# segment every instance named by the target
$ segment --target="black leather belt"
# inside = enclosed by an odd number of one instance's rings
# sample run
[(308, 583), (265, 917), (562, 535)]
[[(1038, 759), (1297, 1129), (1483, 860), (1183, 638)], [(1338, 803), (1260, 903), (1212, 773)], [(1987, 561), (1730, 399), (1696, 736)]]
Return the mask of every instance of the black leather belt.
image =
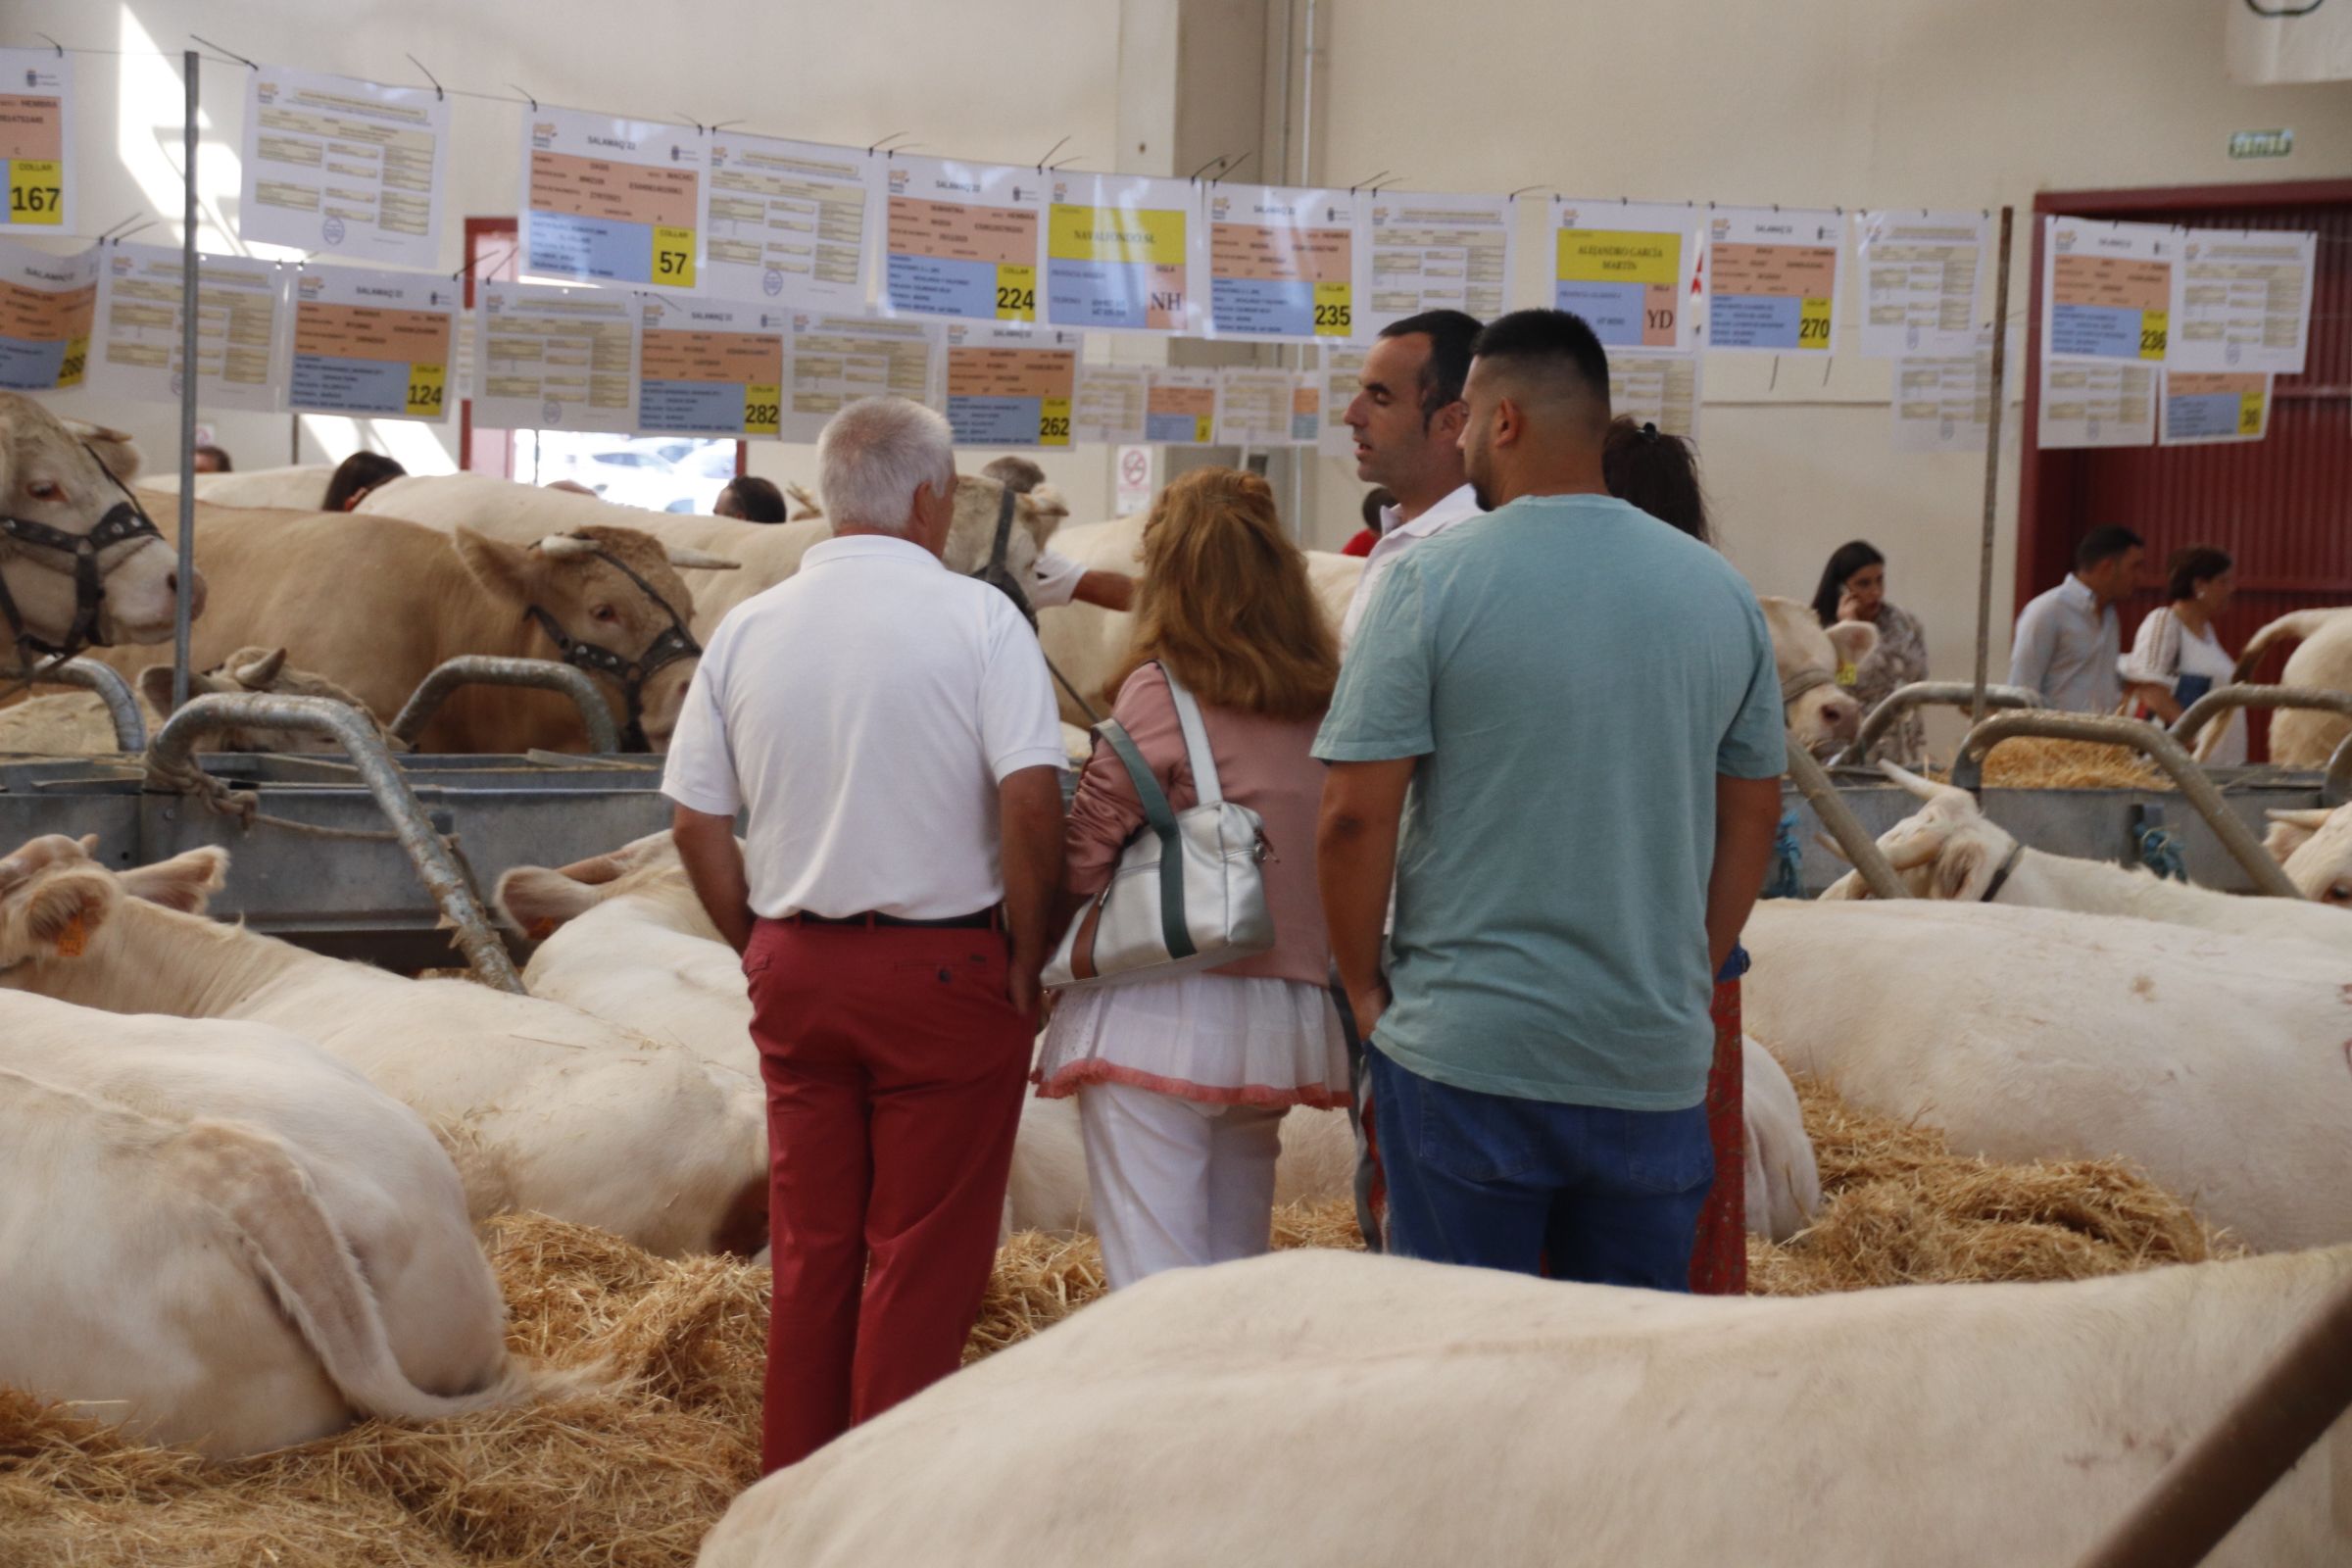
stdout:
[(842, 917), (834, 917), (803, 912), (783, 916), (780, 923), (834, 927), (856, 927), (873, 929), (1002, 929), (1003, 919), (1001, 906), (964, 915), (932, 919), (907, 918), (870, 911)]

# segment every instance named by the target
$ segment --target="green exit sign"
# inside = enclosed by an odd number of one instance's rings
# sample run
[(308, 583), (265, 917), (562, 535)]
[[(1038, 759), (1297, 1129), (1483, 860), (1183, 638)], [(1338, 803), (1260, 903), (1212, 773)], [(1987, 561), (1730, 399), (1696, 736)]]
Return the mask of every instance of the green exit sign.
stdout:
[(2288, 128), (2236, 132), (2230, 137), (2229, 156), (2232, 159), (2252, 159), (2282, 158), (2290, 155), (2293, 149), (2293, 131)]

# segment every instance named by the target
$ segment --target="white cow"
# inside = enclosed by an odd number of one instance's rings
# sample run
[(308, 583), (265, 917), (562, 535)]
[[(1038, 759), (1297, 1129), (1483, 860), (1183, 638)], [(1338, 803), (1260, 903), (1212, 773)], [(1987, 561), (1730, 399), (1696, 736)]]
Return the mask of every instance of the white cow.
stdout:
[[(2294, 612), (2264, 626), (2249, 641), (2238, 662), (2239, 671), (2248, 673), (2272, 645), (2284, 640), (2302, 639), (2301, 644), (2288, 659), (2280, 677), (2280, 684), (2352, 693), (2352, 606)], [(2271, 720), (2270, 748), (2273, 763), (2290, 767), (2322, 767), (2352, 729), (2352, 721), (2338, 714), (2307, 710), (2278, 710)]]
[[(523, 975), (531, 992), (687, 1047), (719, 1067), (757, 1075), (757, 1057), (749, 1038), (751, 1008), (737, 957), (719, 938), (695, 895), (665, 832), (564, 868), (515, 867), (499, 879), (496, 901), (511, 921), (539, 944)], [(1746, 1054), (1748, 1224), (1758, 1234), (1782, 1240), (1810, 1221), (1820, 1205), (1819, 1176), (1793, 1090), (1778, 1063), (1750, 1041)], [(1006, 1227), (1063, 1233), (1092, 1230), (1084, 1155), (1074, 1101), (1031, 1099), (1025, 1101), (1008, 1187)], [(1324, 1201), (1352, 1192), (1355, 1149), (1345, 1111), (1298, 1109), (1284, 1117), (1276, 1201)]]
[[(105, 702), (94, 692), (73, 691), (35, 697), (0, 711), (0, 754), (82, 755), (115, 753), (121, 744)], [(323, 676), (285, 666), (286, 650), (256, 647), (239, 648), (212, 671), (190, 671), (189, 695), (265, 693), (324, 697), (355, 709), (395, 752), (408, 749), (391, 737), (352, 693)], [(309, 731), (241, 724), (203, 737), (199, 749), (214, 752), (292, 754), (341, 754), (341, 743)], [(149, 737), (159, 731), (171, 707), (172, 665), (147, 665), (132, 684)]]
[[(11, 517), (70, 536), (85, 536), (126, 499), (117, 479), (126, 480), (136, 472), (135, 452), (122, 434), (60, 420), (36, 401), (17, 393), (0, 391), (0, 496)], [(99, 551), (103, 597), (94, 608), (96, 634), (110, 643), (165, 643), (173, 637), (177, 574), (175, 550), (165, 538), (146, 536)], [(81, 609), (71, 551), (12, 539), (0, 544), (0, 576), (28, 636), (54, 645), (67, 639)], [(16, 628), (0, 613), (0, 670), (17, 668)], [(200, 573), (190, 586), (193, 610), (201, 615), (206, 590)], [(114, 476), (91, 454), (104, 453)]]
[[(452, 1148), (475, 1217), (511, 1205), (603, 1228), (658, 1253), (755, 1250), (765, 1237), (766, 1143), (762, 1098), (739, 1074), (714, 1072), (689, 1053), (545, 999), (516, 996), (459, 980), (413, 981), (193, 915), (221, 884), (227, 854), (210, 846), (120, 876), (132, 896), (78, 956), (36, 959), (0, 975), (0, 985), (118, 1012), (227, 1018), (270, 1024), (310, 1040), (422, 1115)], [(42, 875), (95, 865), (83, 845), (53, 837), (36, 840), (13, 858)]]
[[(1920, 778), (1889, 763), (1881, 770), (1928, 805), (1880, 837), (1878, 844), (1914, 898), (2005, 905), (2132, 916), (2171, 924), (2321, 943), (2352, 954), (2352, 921), (2315, 904), (2285, 899), (2236, 896), (2157, 877), (2145, 870), (2031, 850), (1984, 817), (1976, 799), (1964, 790)], [(1870, 897), (1858, 873), (1849, 872), (1822, 894), (1824, 900), (1858, 900)]]
[(1827, 755), (1854, 737), (1862, 715), (1859, 704), (1848, 688), (1836, 684), (1839, 670), (1858, 666), (1877, 646), (1878, 628), (1866, 622), (1842, 621), (1824, 629), (1810, 605), (1775, 596), (1758, 596), (1772, 640), (1784, 696), (1784, 712), (1790, 738), (1816, 757)]
[(2268, 813), (2273, 824), (2265, 843), (2303, 897), (2339, 908), (2352, 907), (2352, 805), (2333, 809), (2273, 810)]
[[(449, 1159), (416, 1115), (295, 1036), (255, 1024), (115, 1016), (29, 995), (0, 991), (0, 1384), (71, 1402), (148, 1439), (228, 1457), (320, 1437), (366, 1415), (427, 1421), (524, 1397), (529, 1382), (506, 1355), (501, 1296), (468, 1227), (464, 1192)], [(103, 929), (122, 899), (115, 881), (95, 869), (37, 877), (0, 860), (0, 964), (53, 956)]]
[(1956, 1151), (2006, 1160), (2121, 1155), (2257, 1250), (2315, 1247), (2352, 1238), (2352, 1009), (2340, 949), (2091, 913), (1917, 901), (1811, 904), (1775, 900), (1757, 906), (1742, 939), (1756, 960), (1742, 987), (1745, 1022), (1794, 1072), (1820, 1077), (1861, 1109), (1943, 1128)]
[[(742, 1494), (706, 1540), (699, 1568), (852, 1568), (934, 1560), (946, 1542), (958, 1568), (1020, 1568), (1102, 1559), (1128, 1564), (1536, 1564), (1559, 1568), (1804, 1568), (1899, 1562), (1917, 1568), (2077, 1562), (2352, 1275), (2352, 1248), (2053, 1284), (1929, 1286), (1780, 1299), (1688, 1298), (1313, 1250), (1152, 1278), (945, 1381)], [(2352, 1560), (2352, 1421), (2341, 1421), (2206, 1560), (2216, 1568), (2314, 1568)]]
[[(315, 512), (320, 509), (336, 466), (323, 464), (292, 466), (220, 473), (202, 473), (195, 476), (194, 492), (199, 499), (216, 505), (251, 509)], [(177, 468), (144, 476), (141, 488), (176, 496), (180, 487)]]

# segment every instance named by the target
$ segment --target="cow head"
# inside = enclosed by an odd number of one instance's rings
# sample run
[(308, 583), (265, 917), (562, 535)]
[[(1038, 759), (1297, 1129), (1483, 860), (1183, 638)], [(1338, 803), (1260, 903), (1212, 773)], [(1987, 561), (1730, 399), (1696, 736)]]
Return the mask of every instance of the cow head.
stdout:
[(635, 888), (647, 879), (638, 873), (672, 872), (682, 881), (684, 872), (670, 834), (665, 831), (637, 840), (613, 852), (559, 867), (515, 866), (500, 877), (494, 899), (501, 912), (532, 941), (541, 941), (620, 892)]
[(113, 877), (89, 858), (95, 835), (77, 841), (59, 834), (36, 838), (0, 860), (0, 969), (32, 959), (79, 956), (89, 937), (110, 915), (120, 895)]
[[(1922, 809), (1879, 837), (1877, 844), (1912, 898), (1968, 902), (1981, 901), (2018, 843), (2011, 835), (1985, 819), (1976, 799), (1962, 789), (1922, 778), (1890, 763), (1881, 763), (1881, 771), (1925, 804)], [(1871, 897), (1858, 872), (1849, 872), (1822, 893), (1822, 900), (1856, 900)]]
[(1039, 553), (1069, 513), (1068, 505), (1051, 485), (1041, 485), (1025, 495), (993, 478), (958, 474), (954, 498), (955, 507), (943, 561), (951, 569), (966, 575), (981, 570), (991, 563), (1003, 498), (1009, 492), (1014, 498), (1013, 524), (1007, 542), (1005, 567), (1017, 582), (1026, 580)]
[[(634, 671), (644, 730), (655, 751), (663, 750), (674, 726), (701, 649), (691, 638), (692, 595), (675, 568), (730, 570), (738, 564), (693, 550), (664, 546), (646, 532), (609, 525), (589, 525), (522, 548), (460, 526), (453, 541), (470, 575), (491, 595), (535, 620), (553, 647), (550, 653), (583, 668), (606, 689), (617, 721), (626, 722), (630, 676), (598, 665), (612, 662)], [(576, 653), (583, 645), (612, 657), (606, 662)], [(665, 649), (680, 649), (679, 657), (662, 658)]]
[[(355, 709), (392, 751), (406, 751), (408, 745), (391, 737), (360, 699), (322, 675), (287, 666), (285, 648), (241, 648), (210, 671), (190, 672), (189, 695), (272, 693), (276, 694), (322, 697)], [(341, 742), (311, 731), (240, 724), (215, 733), (205, 744), (208, 750), (229, 753), (340, 755)], [(170, 714), (172, 708), (172, 665), (151, 665), (141, 671), (137, 683), (142, 700), (157, 713)]]
[(2304, 898), (2352, 909), (2352, 805), (2329, 810), (2273, 810), (2268, 813), (2272, 823), (2265, 845)]
[[(88, 535), (126, 496), (72, 428), (28, 397), (0, 392), (0, 516), (74, 538)], [(98, 608), (96, 637), (104, 643), (157, 643), (172, 637), (177, 565), (172, 549), (161, 538), (143, 535), (122, 540), (100, 552), (104, 596)], [(68, 637), (76, 619), (77, 598), (72, 551), (0, 534), (0, 577), (32, 638), (56, 645)], [(200, 576), (193, 585), (193, 606), (201, 611), (204, 588)], [(0, 646), (0, 663), (13, 664), (13, 651)], [(0, 618), (0, 639), (11, 631)]]
[(1836, 683), (1840, 670), (1857, 666), (1877, 647), (1878, 630), (1867, 623), (1846, 621), (1824, 629), (1810, 607), (1788, 599), (1759, 596), (1773, 643), (1777, 670), (1785, 693), (1785, 717), (1791, 741), (1818, 758), (1829, 754), (1853, 738), (1863, 714), (1851, 689)]

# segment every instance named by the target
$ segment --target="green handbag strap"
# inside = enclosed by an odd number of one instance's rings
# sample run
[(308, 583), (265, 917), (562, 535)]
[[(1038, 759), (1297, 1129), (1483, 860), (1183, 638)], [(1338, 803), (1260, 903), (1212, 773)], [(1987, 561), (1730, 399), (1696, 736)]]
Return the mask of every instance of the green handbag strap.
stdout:
[(1104, 719), (1095, 730), (1125, 767), (1145, 811), (1146, 825), (1161, 839), (1159, 874), (1163, 942), (1171, 958), (1194, 957), (1197, 950), (1190, 937), (1185, 907), (1182, 858), (1174, 810), (1147, 760), (1126, 730), (1114, 719)]

